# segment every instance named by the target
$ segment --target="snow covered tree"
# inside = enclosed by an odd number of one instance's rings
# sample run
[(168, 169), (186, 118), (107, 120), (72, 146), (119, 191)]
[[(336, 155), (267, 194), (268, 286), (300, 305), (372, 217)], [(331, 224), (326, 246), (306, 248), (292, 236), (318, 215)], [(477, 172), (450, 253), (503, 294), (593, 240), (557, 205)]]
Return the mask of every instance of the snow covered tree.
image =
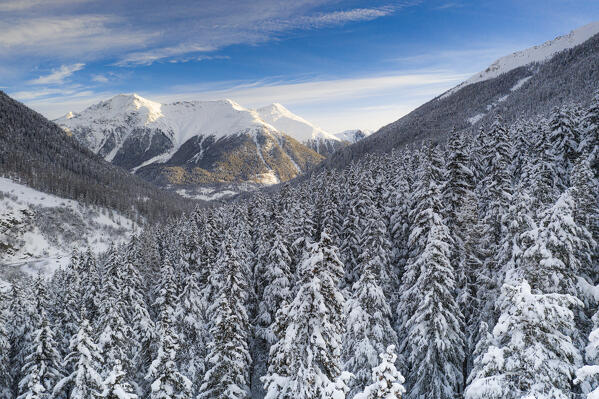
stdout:
[(396, 334), (391, 325), (391, 310), (379, 282), (386, 281), (380, 278), (382, 265), (375, 246), (368, 243), (359, 258), (361, 271), (360, 278), (353, 286), (351, 296), (346, 305), (346, 333), (343, 340), (344, 344), (342, 353), (343, 369), (355, 375), (349, 382), (350, 390), (348, 398), (352, 397), (366, 386), (370, 377), (370, 372), (378, 363), (378, 355), (384, 351), (387, 346), (397, 344)]
[(593, 320), (594, 327), (589, 335), (588, 340), (588, 344), (585, 349), (586, 360), (588, 364), (580, 368), (576, 372), (576, 378), (574, 383), (583, 385), (590, 383), (595, 387), (588, 394), (586, 399), (596, 399), (599, 394), (599, 315), (599, 311), (594, 315)]
[(367, 386), (364, 391), (354, 396), (354, 399), (401, 399), (403, 395), (406, 391), (402, 384), (405, 382), (404, 378), (394, 365), (397, 357), (394, 345), (387, 346), (386, 352), (380, 353), (380, 364), (372, 368), (372, 384)]
[(291, 284), (292, 278), (290, 265), (292, 261), (288, 251), (287, 246), (282, 237), (281, 225), (275, 223), (273, 231), (269, 240), (269, 249), (264, 265), (264, 274), (261, 279), (265, 284), (262, 297), (259, 305), (257, 321), (257, 334), (271, 344), (276, 341), (272, 328), (276, 314), (282, 303), (288, 303), (291, 299)]
[(65, 392), (70, 399), (85, 399), (100, 398), (104, 388), (102, 378), (100, 374), (103, 360), (100, 354), (99, 349), (92, 339), (93, 332), (88, 321), (84, 318), (80, 324), (79, 330), (72, 338), (70, 344), (70, 353), (65, 357), (65, 362), (72, 371), (71, 374), (63, 378), (54, 388), (53, 393), (55, 397)]
[(102, 398), (109, 399), (137, 399), (138, 397), (133, 391), (131, 384), (127, 380), (126, 372), (124, 372), (120, 360), (114, 360), (112, 368), (108, 375), (103, 381), (104, 389), (101, 395)]
[(556, 108), (552, 112), (549, 123), (550, 134), (549, 141), (555, 153), (555, 160), (557, 164), (562, 166), (559, 176), (563, 186), (568, 186), (570, 174), (575, 162), (579, 155), (578, 150), (580, 139), (578, 130), (571, 111), (568, 107)]
[(342, 229), (343, 235), (340, 250), (343, 259), (345, 270), (345, 287), (350, 288), (359, 279), (358, 263), (363, 244), (361, 240), (363, 231), (368, 219), (368, 210), (373, 209), (372, 196), (372, 180), (364, 175), (364, 180), (360, 180), (357, 185), (352, 187), (351, 198), (343, 225)]
[(160, 340), (157, 353), (149, 368), (146, 379), (151, 382), (151, 399), (183, 399), (191, 397), (191, 381), (180, 373), (175, 362), (179, 346), (175, 328), (175, 309), (177, 299), (173, 268), (170, 259), (165, 259), (162, 274), (163, 278), (158, 293), (156, 304), (160, 310), (159, 331)]
[(213, 272), (219, 288), (218, 296), (208, 311), (214, 315), (211, 330), (212, 340), (208, 357), (209, 367), (205, 375), (198, 398), (231, 399), (249, 398), (249, 367), (251, 363), (251, 359), (248, 349), (249, 327), (249, 321), (246, 309), (246, 304), (248, 297), (248, 285), (244, 271), (232, 243), (232, 239), (227, 232), (223, 241)]
[(23, 377), (19, 383), (19, 399), (50, 398), (55, 385), (63, 378), (61, 364), (61, 357), (57, 349), (57, 344), (54, 338), (54, 334), (46, 313), (46, 307), (48, 303), (48, 299), (46, 293), (45, 282), (41, 276), (36, 279), (35, 286), (36, 302), (34, 311), (36, 312), (35, 323), (35, 329), (32, 334), (32, 341), (28, 349), (28, 354), (24, 360), (25, 362), (22, 369)]
[[(341, 349), (341, 336), (343, 332), (343, 297), (337, 287), (343, 275), (343, 265), (339, 258), (338, 252), (325, 231), (321, 235), (320, 242), (309, 244), (299, 269), (299, 287), (293, 301), (282, 308), (277, 315), (275, 332), (280, 340), (271, 347), (268, 374), (262, 378), (266, 392), (265, 399), (304, 399), (327, 398), (332, 394), (341, 395), (345, 390), (343, 383), (339, 381), (341, 376), (340, 357)], [(331, 387), (335, 388), (336, 393), (330, 391)]]
[(192, 393), (196, 393), (202, 380), (205, 369), (205, 361), (209, 339), (208, 328), (203, 317), (205, 304), (201, 302), (197, 273), (191, 272), (184, 280), (184, 286), (176, 304), (175, 313), (178, 325), (178, 333), (179, 342), (185, 343), (184, 349), (178, 351), (177, 358), (181, 369), (185, 371), (192, 383)]
[(571, 382), (577, 365), (580, 361), (580, 355), (567, 333), (575, 329), (571, 307), (581, 305), (580, 301), (571, 295), (563, 294), (533, 294), (530, 286), (525, 280), (516, 286), (505, 284), (502, 289), (502, 297), (499, 302), (501, 315), (493, 331), (492, 342), (484, 354), (477, 357), (470, 383), (465, 392), (465, 399), (514, 398), (533, 397), (539, 399), (550, 398), (563, 399), (572, 398)]
[(592, 164), (599, 162), (599, 91), (597, 91), (590, 103), (583, 117), (583, 136), (579, 148), (579, 152), (582, 154), (590, 154)]
[(10, 320), (8, 312), (9, 312), (9, 297), (4, 287), (0, 287), (0, 399), (10, 399), (12, 395), (11, 391), (12, 379), (10, 367), (11, 363), (10, 355), (11, 351), (11, 343), (8, 329)]
[(523, 233), (522, 238), (525, 243), (526, 248), (523, 254), (520, 269), (524, 277), (530, 283), (534, 290), (539, 290), (545, 293), (557, 292), (570, 294), (576, 296), (578, 292), (577, 287), (577, 278), (581, 269), (581, 260), (577, 257), (585, 252), (590, 261), (590, 235), (586, 230), (577, 225), (573, 217), (574, 203), (569, 191), (565, 191), (551, 208), (544, 212), (538, 227)]
[[(463, 317), (456, 303), (455, 292), (455, 273), (450, 261), (450, 246), (452, 242), (441, 214), (441, 184), (442, 178), (439, 154), (435, 149), (429, 147), (420, 168), (418, 184), (414, 196), (414, 208), (412, 212), (412, 226), (409, 243), (411, 250), (410, 257), (402, 281), (401, 296), (397, 311), (401, 322), (399, 329), (403, 334), (401, 353), (406, 362), (409, 372), (407, 376), (408, 398), (450, 398), (459, 392), (462, 375), (462, 365), (464, 358)], [(436, 337), (443, 337), (442, 341)]]

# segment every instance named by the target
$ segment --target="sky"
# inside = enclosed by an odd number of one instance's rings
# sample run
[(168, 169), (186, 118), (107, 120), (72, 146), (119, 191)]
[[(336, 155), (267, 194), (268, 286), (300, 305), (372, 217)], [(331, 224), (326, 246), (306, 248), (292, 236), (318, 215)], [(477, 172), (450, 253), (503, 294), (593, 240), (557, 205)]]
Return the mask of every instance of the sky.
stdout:
[(338, 0), (194, 0), (0, 0), (0, 89), (51, 119), (73, 112), (121, 93), (136, 93), (151, 100), (167, 103), (182, 100), (211, 100), (229, 98), (251, 109), (276, 102), (332, 133), (355, 128), (374, 130), (397, 119), (488, 66), (499, 57), (539, 44), (599, 19), (599, 0), (372, 0), (368, 1)]

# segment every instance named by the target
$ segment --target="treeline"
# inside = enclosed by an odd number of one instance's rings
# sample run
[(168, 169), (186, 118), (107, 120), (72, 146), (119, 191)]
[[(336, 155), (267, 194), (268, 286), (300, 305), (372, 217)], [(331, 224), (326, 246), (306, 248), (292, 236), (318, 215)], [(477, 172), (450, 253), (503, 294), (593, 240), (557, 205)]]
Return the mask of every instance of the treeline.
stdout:
[(597, 95), (589, 108), (563, 107), (542, 120), (518, 122), (508, 129), (498, 117), (492, 125), (471, 136), (454, 133), (444, 147), (430, 144), (364, 160), (341, 171), (329, 170), (296, 185), (210, 209), (199, 209), (184, 217), (146, 230), (124, 247), (114, 247), (98, 259), (89, 252), (74, 255), (70, 266), (49, 278), (15, 281), (3, 297), (0, 320), (0, 380), (5, 397), (214, 398), (411, 398), (570, 398), (583, 396), (599, 386), (594, 372), (599, 368), (598, 260), (599, 218), (597, 170), (591, 166), (599, 155), (599, 99)]
[(148, 220), (163, 220), (171, 216), (180, 216), (183, 211), (193, 209), (190, 202), (173, 193), (163, 191), (117, 167), (111, 165), (83, 147), (53, 123), (0, 91), (0, 175), (14, 179), (41, 191), (89, 204), (97, 205), (116, 210), (134, 219), (139, 215)]

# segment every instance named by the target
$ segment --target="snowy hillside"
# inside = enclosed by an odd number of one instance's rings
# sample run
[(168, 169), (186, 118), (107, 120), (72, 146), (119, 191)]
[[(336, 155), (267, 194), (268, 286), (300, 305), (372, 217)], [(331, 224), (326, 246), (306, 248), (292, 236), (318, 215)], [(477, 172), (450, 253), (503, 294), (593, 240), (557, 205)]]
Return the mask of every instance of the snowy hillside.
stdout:
[(48, 272), (65, 263), (74, 248), (81, 250), (89, 247), (95, 252), (105, 251), (112, 242), (121, 242), (129, 239), (136, 224), (128, 218), (104, 208), (85, 206), (77, 202), (38, 191), (6, 178), (0, 178), (0, 263), (3, 267), (2, 274), (19, 269), (31, 272), (41, 271)]
[(574, 30), (566, 35), (560, 36), (544, 43), (503, 57), (497, 60), (486, 69), (474, 75), (470, 78), (449, 91), (445, 95), (451, 94), (468, 85), (484, 81), (495, 78), (514, 69), (534, 63), (542, 63), (548, 60), (561, 51), (572, 48), (583, 43), (599, 33), (599, 22), (594, 22)]

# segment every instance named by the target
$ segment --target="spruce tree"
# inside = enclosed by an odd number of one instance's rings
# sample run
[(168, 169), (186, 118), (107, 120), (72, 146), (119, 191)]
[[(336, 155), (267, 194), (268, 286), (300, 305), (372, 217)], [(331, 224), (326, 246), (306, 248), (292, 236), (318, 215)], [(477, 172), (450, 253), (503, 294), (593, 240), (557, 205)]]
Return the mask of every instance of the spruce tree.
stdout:
[(477, 357), (470, 383), (465, 392), (465, 399), (512, 398), (534, 397), (540, 399), (550, 398), (567, 399), (573, 396), (571, 384), (576, 364), (580, 363), (580, 354), (566, 333), (575, 329), (571, 307), (581, 305), (580, 301), (571, 295), (557, 294), (532, 293), (530, 285), (524, 280), (516, 286), (505, 284), (502, 289), (502, 297), (499, 302), (501, 315), (493, 331), (492, 343), (483, 355)]
[(394, 345), (389, 345), (384, 353), (380, 353), (380, 364), (372, 369), (372, 384), (367, 386), (364, 391), (354, 396), (354, 399), (401, 399), (406, 392), (403, 386), (404, 378), (394, 365), (397, 358)]
[(12, 382), (11, 369), (10, 371), (11, 361), (10, 355), (11, 353), (11, 343), (9, 331), (8, 329), (10, 320), (9, 313), (9, 296), (4, 287), (0, 287), (0, 399), (10, 399), (12, 395), (11, 390)]
[[(266, 392), (265, 399), (305, 399), (324, 398), (331, 394), (339, 394), (346, 389), (343, 385), (340, 360), (341, 344), (341, 336), (343, 332), (343, 297), (338, 289), (338, 285), (343, 275), (343, 264), (339, 259), (338, 250), (332, 244), (326, 232), (322, 232), (319, 243), (309, 244), (299, 269), (298, 289), (293, 301), (282, 308), (277, 315), (275, 331), (279, 340), (271, 347), (268, 373), (263, 379)], [(331, 393), (331, 387), (336, 391)]]
[(231, 399), (249, 398), (249, 370), (251, 359), (248, 349), (249, 329), (249, 321), (246, 308), (248, 283), (230, 236), (226, 234), (223, 242), (213, 271), (218, 288), (218, 294), (209, 311), (213, 316), (211, 331), (212, 341), (209, 347), (210, 351), (208, 357), (209, 367), (205, 375), (198, 398)]
[(179, 372), (176, 362), (177, 354), (179, 348), (178, 339), (175, 328), (175, 308), (177, 299), (173, 268), (169, 259), (165, 259), (165, 263), (162, 269), (162, 281), (158, 293), (156, 304), (160, 310), (159, 331), (160, 340), (157, 353), (149, 368), (146, 378), (151, 384), (151, 399), (185, 399), (191, 397), (191, 381)]
[(18, 399), (50, 398), (54, 387), (63, 377), (61, 363), (61, 356), (57, 349), (58, 346), (54, 338), (54, 331), (48, 319), (46, 307), (48, 303), (48, 298), (46, 292), (45, 282), (41, 276), (36, 279), (35, 286), (35, 309), (36, 315), (34, 319), (36, 324), (32, 334), (32, 341), (28, 349), (28, 355), (25, 357), (22, 369), (23, 378), (19, 381), (19, 394)]
[(93, 342), (92, 337), (93, 332), (89, 323), (85, 318), (80, 323), (79, 331), (72, 338), (70, 342), (70, 353), (65, 357), (65, 362), (72, 371), (71, 374), (63, 378), (54, 388), (53, 392), (55, 397), (63, 393), (72, 399), (85, 399), (100, 398), (104, 388), (102, 378), (100, 374), (103, 361), (98, 346)]
[[(441, 213), (441, 194), (442, 170), (438, 151), (429, 145), (419, 171), (419, 181), (414, 194), (414, 208), (411, 213), (412, 225), (409, 244), (411, 249), (410, 257), (402, 281), (400, 302), (397, 310), (401, 321), (399, 331), (403, 332), (401, 353), (409, 371), (407, 375), (408, 398), (449, 398), (459, 393), (462, 373), (462, 365), (464, 358), (463, 317), (456, 303), (455, 292), (455, 272), (450, 262), (450, 246), (452, 242)], [(435, 337), (444, 337), (442, 341)]]
[(346, 302), (346, 332), (343, 340), (344, 344), (342, 353), (343, 369), (355, 375), (349, 382), (350, 390), (348, 398), (352, 398), (356, 393), (363, 390), (369, 382), (371, 370), (378, 365), (378, 355), (383, 352), (390, 345), (396, 345), (397, 341), (396, 333), (391, 326), (391, 310), (379, 282), (384, 282), (380, 277), (381, 262), (373, 246), (367, 245), (365, 250), (359, 257), (361, 273), (360, 279), (353, 285), (351, 298)]
[(104, 389), (100, 397), (107, 399), (137, 399), (138, 397), (133, 391), (131, 384), (127, 380), (127, 373), (123, 369), (120, 360), (114, 360), (112, 368), (103, 382)]

